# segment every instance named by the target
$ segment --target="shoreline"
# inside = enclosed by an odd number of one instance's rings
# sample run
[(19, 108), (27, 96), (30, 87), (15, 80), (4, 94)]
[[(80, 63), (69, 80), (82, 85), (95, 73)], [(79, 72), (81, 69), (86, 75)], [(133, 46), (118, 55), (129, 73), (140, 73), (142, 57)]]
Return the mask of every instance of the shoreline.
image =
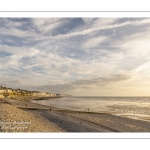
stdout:
[[(63, 108), (59, 108), (55, 107), (55, 109), (59, 109), (64, 111), (68, 111), (72, 112), (70, 111), (76, 112), (91, 113), (100, 114), (102, 113), (109, 114), (117, 116), (119, 116), (132, 119), (144, 121), (150, 122), (150, 116), (148, 115), (136, 113), (127, 113), (119, 112), (111, 110), (107, 110), (95, 111), (89, 111), (90, 110), (92, 110), (90, 109), (88, 110), (87, 108), (87, 112), (86, 110), (79, 110), (71, 109)], [(40, 103), (36, 103), (34, 104), (38, 104)], [(41, 103), (40, 105), (42, 105)], [(46, 104), (45, 106), (47, 106)], [(50, 107), (49, 105), (48, 107)]]
[[(25, 130), (21, 129), (19, 130), (15, 129), (3, 130), (1, 126), (0, 131), (3, 132), (150, 132), (150, 122), (133, 119), (115, 115), (113, 112), (93, 112), (79, 111), (63, 109), (52, 107), (34, 103), (29, 101), (18, 101), (9, 99), (5, 99), (5, 102), (0, 102), (1, 119), (0, 120), (2, 122), (15, 121), (20, 120), (18, 121), (23, 121), (32, 122), (32, 125), (28, 127), (29, 128)], [(36, 125), (39, 123), (40, 127)]]
[[(12, 105), (18, 108), (25, 109), (29, 109), (50, 110), (50, 109), (53, 110), (65, 112), (76, 112), (94, 114), (109, 114), (117, 116), (121, 116), (121, 117), (133, 119), (138, 120), (150, 122), (150, 117), (149, 117), (146, 115), (132, 114), (128, 114), (120, 112), (120, 113), (113, 111), (98, 111), (100, 112), (88, 111), (77, 110), (62, 108), (54, 107), (46, 105), (38, 104), (39, 103), (30, 102), (33, 100), (46, 100), (42, 98), (43, 99), (30, 99), (22, 100), (18, 100), (14, 99), (16, 100), (7, 99), (7, 102)], [(145, 117), (144, 120), (141, 116)], [(51, 97), (52, 99), (57, 97)], [(5, 100), (6, 102), (6, 99)]]

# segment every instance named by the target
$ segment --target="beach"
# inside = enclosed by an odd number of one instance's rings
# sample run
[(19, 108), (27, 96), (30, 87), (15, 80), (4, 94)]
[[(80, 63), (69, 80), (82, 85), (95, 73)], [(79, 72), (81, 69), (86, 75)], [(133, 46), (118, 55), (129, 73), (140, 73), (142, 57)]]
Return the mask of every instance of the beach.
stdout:
[(6, 103), (0, 103), (0, 131), (3, 132), (60, 132), (64, 131), (57, 126), (51, 122), (50, 122), (46, 119), (44, 117), (38, 116), (29, 112), (22, 110), (11, 105)]
[(6, 99), (0, 102), (0, 132), (150, 132), (150, 122), (146, 121), (137, 120), (114, 115), (110, 113), (99, 113), (91, 112), (77, 111), (73, 111), (51, 107), (33, 103), (29, 101), (19, 101), (10, 99)]

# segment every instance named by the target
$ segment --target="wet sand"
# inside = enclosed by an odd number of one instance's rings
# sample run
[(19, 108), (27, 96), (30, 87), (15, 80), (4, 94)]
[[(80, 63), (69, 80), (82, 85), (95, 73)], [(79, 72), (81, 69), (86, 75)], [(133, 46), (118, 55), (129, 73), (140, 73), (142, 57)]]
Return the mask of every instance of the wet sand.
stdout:
[(8, 99), (4, 102), (0, 102), (0, 131), (3, 132), (150, 132), (150, 122), (132, 119), (119, 116), (117, 116), (107, 113), (98, 113), (86, 112), (72, 111), (55, 108), (42, 105), (33, 103), (29, 101), (22, 101), (10, 100)]

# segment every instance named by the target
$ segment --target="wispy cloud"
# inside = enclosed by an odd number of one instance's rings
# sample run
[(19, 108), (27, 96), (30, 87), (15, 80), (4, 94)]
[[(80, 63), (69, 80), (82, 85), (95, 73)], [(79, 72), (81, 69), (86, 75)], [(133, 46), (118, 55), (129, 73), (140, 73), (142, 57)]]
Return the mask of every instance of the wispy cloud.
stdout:
[(115, 83), (116, 84), (118, 82), (125, 81), (129, 79), (130, 79), (130, 75), (124, 74), (124, 75), (119, 74), (117, 75), (111, 75), (110, 77), (106, 78), (105, 77), (101, 78), (90, 79), (84, 80), (85, 79), (81, 80), (77, 80), (70, 82), (63, 83), (61, 84), (47, 85), (37, 86), (36, 88), (40, 90), (46, 91), (50, 89), (53, 92), (63, 92), (61, 93), (66, 92), (71, 90), (80, 89), (90, 89), (94, 90), (98, 88), (103, 89), (104, 89)]
[(120, 84), (130, 89), (130, 84), (133, 84), (138, 79), (140, 84), (144, 83), (147, 88), (147, 84), (144, 82), (144, 78), (149, 79), (150, 47), (149, 41), (150, 37), (150, 18), (0, 18), (0, 69), (1, 85), (6, 83), (10, 86), (15, 87), (19, 86), (23, 88), (30, 89), (45, 90), (51, 92), (65, 92), (74, 91), (78, 89), (92, 89), (100, 87), (101, 88), (110, 86), (115, 87), (115, 83)]
[(101, 43), (106, 42), (109, 38), (105, 36), (99, 36), (101, 37), (91, 38), (93, 39), (88, 39), (83, 45), (83, 49), (88, 49), (95, 48), (99, 48)]

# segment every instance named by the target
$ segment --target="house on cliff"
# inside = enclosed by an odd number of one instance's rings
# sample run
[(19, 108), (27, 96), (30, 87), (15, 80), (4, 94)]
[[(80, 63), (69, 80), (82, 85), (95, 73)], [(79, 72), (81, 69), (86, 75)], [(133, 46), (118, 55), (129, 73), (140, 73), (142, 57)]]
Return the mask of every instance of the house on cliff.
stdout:
[(9, 93), (13, 93), (12, 88), (7, 88), (7, 92)]

